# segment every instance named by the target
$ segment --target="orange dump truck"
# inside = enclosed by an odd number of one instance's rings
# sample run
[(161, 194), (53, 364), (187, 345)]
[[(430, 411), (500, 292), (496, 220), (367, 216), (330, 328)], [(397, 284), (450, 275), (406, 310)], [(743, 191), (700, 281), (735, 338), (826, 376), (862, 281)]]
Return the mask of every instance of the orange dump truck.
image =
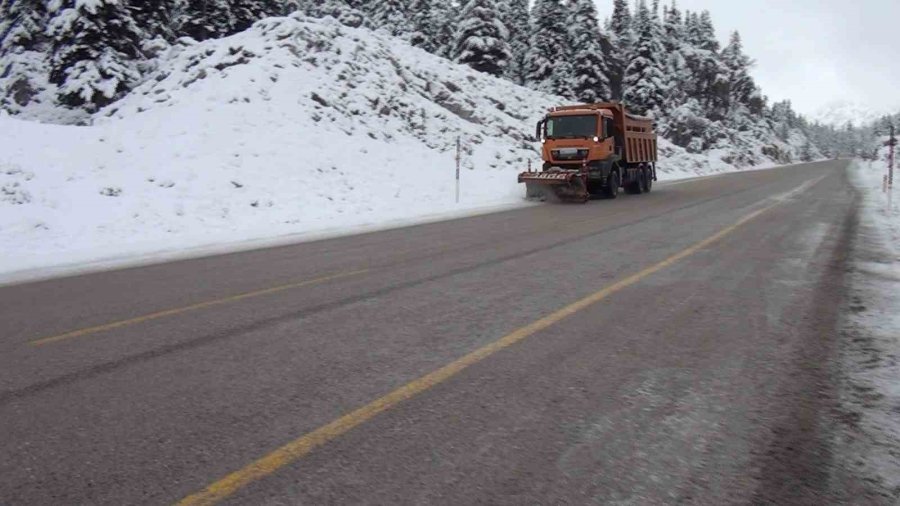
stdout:
[(563, 200), (585, 202), (593, 196), (616, 197), (621, 187), (629, 194), (649, 193), (656, 178), (657, 140), (652, 119), (630, 114), (622, 104), (613, 102), (559, 107), (552, 108), (537, 125), (536, 136), (542, 143), (543, 170), (523, 172), (518, 177), (519, 183), (526, 183), (526, 193), (529, 198), (543, 198), (550, 194)]

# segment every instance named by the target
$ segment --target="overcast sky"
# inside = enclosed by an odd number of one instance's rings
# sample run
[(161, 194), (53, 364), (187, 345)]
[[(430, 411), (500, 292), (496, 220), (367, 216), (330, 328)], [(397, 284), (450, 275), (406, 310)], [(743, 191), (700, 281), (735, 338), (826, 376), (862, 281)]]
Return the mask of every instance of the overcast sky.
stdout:
[[(731, 31), (740, 30), (747, 54), (757, 61), (753, 76), (771, 100), (790, 99), (800, 113), (810, 114), (829, 102), (847, 99), (877, 109), (900, 110), (900, 20), (900, 0), (677, 0), (680, 10), (710, 10), (720, 41), (725, 43)], [(612, 0), (596, 0), (602, 20), (612, 12)], [(663, 4), (669, 5), (672, 0), (662, 0)]]

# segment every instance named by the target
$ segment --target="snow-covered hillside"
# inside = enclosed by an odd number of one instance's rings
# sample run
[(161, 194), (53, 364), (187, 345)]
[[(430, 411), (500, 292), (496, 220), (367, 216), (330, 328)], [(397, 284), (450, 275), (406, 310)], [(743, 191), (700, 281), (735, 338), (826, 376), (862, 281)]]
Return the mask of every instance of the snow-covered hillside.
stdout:
[[(330, 18), (314, 19), (298, 14), (259, 21), (251, 30), (226, 38), (170, 48), (157, 59), (152, 77), (126, 97), (96, 114), (91, 126), (48, 125), (0, 115), (0, 260), (0, 273), (209, 245), (377, 225), (494, 205), (521, 205), (523, 193), (515, 178), (529, 160), (539, 162), (535, 144), (529, 140), (535, 122), (547, 108), (564, 100), (482, 74), (407, 45), (401, 40), (365, 29), (346, 27)], [(721, 160), (728, 152), (697, 156), (662, 140), (660, 172), (664, 179), (737, 169)], [(454, 157), (457, 136), (463, 142), (461, 203), (454, 203)]]

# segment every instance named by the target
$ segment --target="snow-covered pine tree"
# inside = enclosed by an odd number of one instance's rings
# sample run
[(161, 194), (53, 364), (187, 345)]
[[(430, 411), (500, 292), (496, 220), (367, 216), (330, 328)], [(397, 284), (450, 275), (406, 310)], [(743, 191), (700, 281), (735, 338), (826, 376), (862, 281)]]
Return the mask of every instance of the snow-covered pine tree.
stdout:
[(507, 43), (508, 31), (500, 20), (495, 0), (469, 0), (460, 14), (455, 37), (453, 56), (454, 61), (465, 64), (481, 72), (487, 73), (498, 77), (504, 75), (511, 56), (509, 44)]
[(168, 41), (174, 40), (175, 36), (172, 15), (173, 2), (170, 0), (142, 0), (136, 1), (132, 0), (128, 2), (128, 6), (132, 13), (133, 18), (142, 29), (146, 38), (150, 38), (161, 37)]
[(685, 31), (681, 13), (674, 1), (671, 8), (664, 8), (662, 24), (662, 41), (666, 56), (666, 70), (668, 95), (666, 101), (669, 107), (678, 107), (686, 101), (688, 85), (691, 79), (684, 52), (685, 38)]
[(714, 52), (719, 51), (720, 45), (716, 36), (710, 12), (706, 10), (703, 10), (698, 19), (697, 27), (700, 44), (699, 48)]
[(693, 69), (690, 65), (697, 57), (697, 52), (688, 36), (688, 27), (693, 26), (694, 20), (692, 13), (688, 12), (683, 15), (674, 2), (665, 12), (663, 18), (663, 43), (666, 53), (666, 71), (668, 94), (666, 99), (667, 109), (664, 121), (660, 122), (660, 133), (677, 145), (686, 148), (689, 152), (698, 153), (706, 149), (706, 136), (710, 123), (700, 102), (692, 93), (695, 87)]
[(661, 29), (648, 8), (645, 0), (640, 0), (634, 22), (634, 27), (637, 38), (631, 61), (626, 69), (623, 84), (623, 99), (629, 108), (640, 114), (653, 114), (657, 116), (665, 110), (665, 101), (667, 92), (664, 60), (664, 50), (660, 34)]
[(625, 70), (628, 65), (634, 41), (633, 22), (627, 0), (614, 0), (614, 6), (612, 15), (609, 21), (609, 36), (611, 44), (611, 49), (606, 56), (609, 69), (609, 76), (612, 98), (619, 100), (623, 97), (623, 82)]
[[(300, 11), (304, 0), (280, 0), (279, 5), (279, 10), (277, 14), (281, 16), (286, 16), (294, 13), (295, 12)], [(346, 5), (349, 10), (350, 7), (349, 3), (339, 0), (338, 4)]]
[(732, 107), (739, 105), (745, 106), (754, 114), (759, 114), (764, 106), (764, 102), (759, 89), (750, 74), (753, 62), (743, 51), (742, 41), (739, 33), (735, 31), (731, 36), (730, 42), (722, 51), (720, 57), (723, 64), (728, 70), (729, 97)]
[(365, 26), (370, 28), (373, 26), (367, 20), (368, 15), (358, 9), (353, 7), (348, 3), (343, 0), (287, 0), (287, 3), (283, 4), (281, 8), (283, 16), (289, 14), (295, 11), (299, 11), (311, 17), (331, 17), (337, 20), (344, 25), (352, 27), (358, 27)]
[(860, 141), (859, 131), (852, 121), (848, 121), (845, 125), (840, 136), (839, 146), (842, 154), (853, 157), (858, 157), (860, 154), (860, 148), (862, 143)]
[(572, 51), (568, 41), (567, 13), (568, 9), (558, 0), (535, 0), (532, 10), (532, 28), (529, 51), (526, 56), (527, 85), (534, 89), (571, 98), (572, 72), (571, 57)]
[(696, 99), (688, 98), (683, 103), (674, 105), (667, 113), (667, 117), (660, 131), (665, 137), (677, 145), (685, 148), (692, 153), (699, 153), (707, 148), (706, 142), (707, 132), (710, 126), (710, 122), (706, 117), (701, 105)]
[(672, 7), (664, 9), (662, 24), (663, 26), (663, 44), (667, 53), (670, 53), (681, 50), (681, 46), (685, 43), (686, 33), (681, 11), (678, 9), (677, 4), (673, 2)]
[[(814, 123), (809, 128), (807, 134), (814, 145), (818, 148), (821, 155), (825, 157), (830, 158), (834, 156), (836, 152), (834, 147), (835, 145), (836, 133), (833, 126)], [(876, 135), (879, 134), (877, 128), (873, 133)]]
[(0, 108), (14, 113), (34, 102), (40, 102), (43, 97), (47, 101), (52, 101), (53, 97), (43, 96), (49, 87), (46, 74), (49, 46), (46, 30), (49, 18), (45, 2), (40, 0), (0, 0)]
[(808, 138), (804, 143), (801, 149), (800, 154), (800, 160), (804, 162), (809, 162), (813, 161), (814, 157), (814, 149), (811, 141)]
[[(288, 14), (296, 10), (313, 11), (316, 15), (322, 12), (339, 13), (350, 9), (350, 3), (343, 0), (168, 0), (157, 0), (158, 2), (172, 4), (171, 15), (177, 36), (189, 36), (197, 40), (203, 40), (222, 37), (246, 30), (257, 21), (266, 17)], [(361, 20), (357, 25), (362, 24)]]
[(351, 8), (357, 9), (363, 11), (367, 11), (371, 6), (380, 0), (341, 0), (346, 2)]
[(247, 29), (260, 19), (280, 13), (282, 0), (231, 0), (231, 10), (234, 17), (234, 23), (231, 27), (230, 33), (235, 33), (243, 31)]
[(530, 29), (528, 0), (497, 0), (498, 8), (501, 14), (501, 20), (508, 30), (509, 34), (508, 40), (511, 52), (511, 58), (507, 69), (506, 78), (519, 85), (524, 85), (526, 81), (526, 69), (525, 62), (529, 45)]
[(722, 119), (727, 111), (728, 97), (728, 70), (722, 63), (718, 54), (719, 44), (715, 37), (714, 29), (708, 11), (702, 14), (688, 13), (685, 19), (685, 58), (690, 74), (690, 79), (687, 84), (687, 96), (696, 99), (700, 103), (710, 119), (717, 120)]
[(136, 68), (136, 60), (141, 57), (140, 46), (141, 31), (131, 16), (131, 11), (119, 0), (65, 0), (55, 3), (49, 30), (52, 40), (52, 53), (50, 75), (51, 81), (59, 86), (58, 99), (61, 104), (93, 111), (114, 101), (141, 78)]
[(410, 6), (410, 23), (412, 31), (409, 40), (412, 45), (423, 49), (432, 53), (436, 53), (439, 48), (438, 43), (438, 34), (440, 30), (439, 21), (437, 17), (438, 12), (435, 7), (435, 0), (412, 0)]
[(409, 0), (380, 0), (367, 3), (361, 7), (368, 12), (374, 25), (385, 30), (393, 36), (400, 36), (409, 32), (411, 28), (407, 17), (410, 11)]
[(455, 2), (449, 2), (441, 0), (433, 3), (435, 21), (437, 22), (437, 29), (435, 35), (435, 54), (449, 58), (453, 50), (454, 37), (458, 20), (458, 8)]
[(695, 45), (694, 35), (695, 31), (696, 20), (695, 13), (689, 10), (685, 10), (683, 14), (683, 34), (685, 43)]
[(234, 33), (234, 28), (237, 23), (229, 0), (174, 0), (173, 14), (175, 31), (177, 36), (188, 36), (199, 41), (222, 37)]
[(782, 140), (786, 141), (789, 137), (790, 131), (796, 123), (796, 114), (792, 107), (792, 103), (788, 100), (778, 102), (774, 103), (768, 111), (768, 116), (772, 124), (773, 129), (778, 137)]
[(45, 0), (0, 0), (0, 56), (15, 48), (23, 50), (31, 50), (47, 39), (45, 33), (48, 17)]
[(717, 52), (720, 48), (719, 43), (715, 36), (715, 32), (710, 13), (706, 10), (699, 14), (695, 12), (687, 11), (684, 19), (686, 41), (693, 46), (706, 51)]
[(614, 0), (613, 5), (613, 12), (610, 21), (610, 29), (613, 35), (618, 37), (631, 36), (632, 19), (627, 0)]
[(573, 71), (572, 94), (573, 98), (585, 103), (592, 103), (610, 100), (611, 94), (609, 79), (609, 70), (601, 43), (606, 36), (600, 29), (596, 8), (593, 0), (572, 0), (569, 23), (570, 31), (570, 46), (573, 51)]

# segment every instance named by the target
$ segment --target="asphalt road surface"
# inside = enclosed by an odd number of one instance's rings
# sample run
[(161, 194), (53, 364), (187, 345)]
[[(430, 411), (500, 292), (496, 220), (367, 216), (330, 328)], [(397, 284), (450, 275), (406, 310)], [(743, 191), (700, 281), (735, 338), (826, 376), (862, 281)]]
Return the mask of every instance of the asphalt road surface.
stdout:
[(754, 503), (803, 504), (879, 502), (832, 450), (838, 416), (834, 386), (837, 319), (844, 304), (845, 259), (856, 222), (856, 195), (845, 175), (846, 162), (837, 161), (713, 177), (656, 186), (651, 194), (583, 204), (544, 204), (507, 212), (350, 237), (0, 288), (0, 504), (382, 504), (711, 504)]

